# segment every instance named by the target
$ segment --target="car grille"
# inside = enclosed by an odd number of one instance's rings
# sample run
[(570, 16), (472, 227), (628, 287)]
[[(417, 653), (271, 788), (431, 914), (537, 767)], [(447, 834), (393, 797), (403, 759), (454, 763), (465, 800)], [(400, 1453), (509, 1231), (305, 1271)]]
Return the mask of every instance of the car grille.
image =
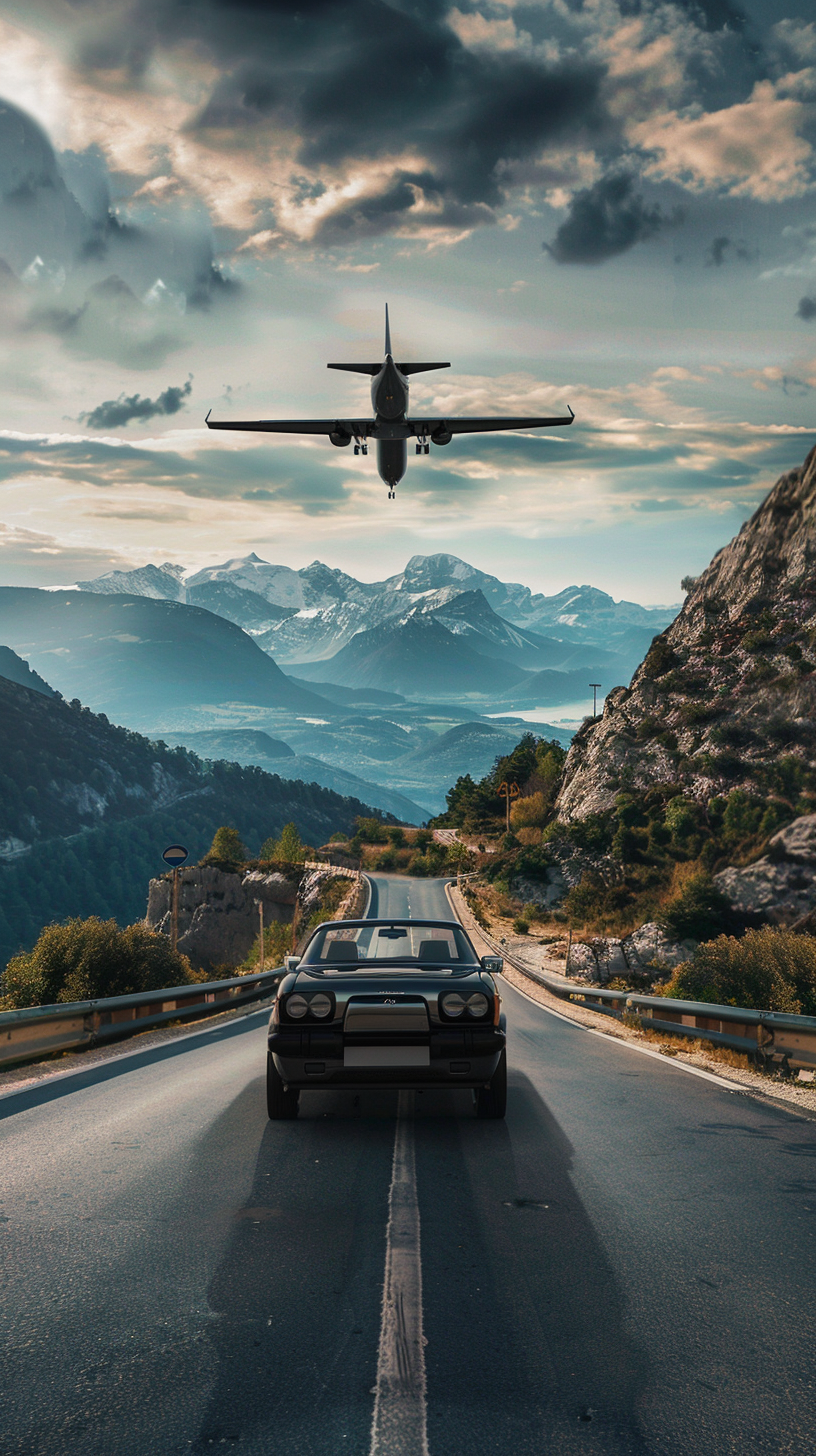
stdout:
[(344, 1028), (347, 1035), (391, 1033), (414, 1034), (426, 1034), (429, 1030), (428, 1014), (425, 1002), (420, 998), (413, 999), (403, 998), (389, 1002), (390, 998), (373, 998), (355, 997), (350, 1000), (346, 1012)]

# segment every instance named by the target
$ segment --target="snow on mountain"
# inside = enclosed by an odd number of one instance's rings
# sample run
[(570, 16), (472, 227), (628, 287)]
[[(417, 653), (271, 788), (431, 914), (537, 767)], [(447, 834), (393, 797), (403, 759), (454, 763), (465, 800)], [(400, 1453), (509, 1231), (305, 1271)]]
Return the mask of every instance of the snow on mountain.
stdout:
[(93, 580), (77, 582), (78, 589), (103, 594), (126, 594), (162, 600), (185, 601), (186, 597), (183, 580), (185, 570), (182, 566), (170, 563), (164, 563), (158, 567), (151, 564), (128, 571), (113, 571)]
[[(366, 583), (316, 560), (300, 570), (269, 563), (251, 553), (186, 576), (182, 567), (167, 563), (107, 575), (79, 585), (85, 590), (107, 593), (122, 592), (204, 605), (244, 627), (270, 655), (284, 664), (321, 662), (341, 651), (355, 635), (394, 620), (421, 604), (423, 612), (436, 614), (449, 632), (470, 637), (479, 651), (506, 651), (514, 660), (534, 669), (558, 665), (558, 642), (618, 652), (631, 673), (653, 636), (670, 623), (677, 611), (674, 607), (648, 608), (626, 601), (617, 602), (607, 593), (588, 585), (569, 587), (550, 597), (517, 583), (506, 583), (449, 553), (412, 556), (403, 571), (381, 582)], [(264, 619), (263, 601), (273, 608), (268, 621)]]

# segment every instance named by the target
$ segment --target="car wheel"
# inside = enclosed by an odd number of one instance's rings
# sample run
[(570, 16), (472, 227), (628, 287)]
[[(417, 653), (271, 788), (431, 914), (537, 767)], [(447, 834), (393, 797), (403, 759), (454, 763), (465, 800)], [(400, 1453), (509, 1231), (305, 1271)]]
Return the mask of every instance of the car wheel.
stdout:
[(267, 1103), (268, 1115), (270, 1119), (292, 1119), (298, 1116), (299, 1090), (287, 1090), (275, 1066), (271, 1052), (267, 1053)]
[(502, 1051), (498, 1064), (491, 1080), (487, 1087), (480, 1088), (477, 1093), (477, 1102), (476, 1113), (478, 1118), (487, 1119), (500, 1119), (505, 1117), (507, 1094), (507, 1065), (506, 1052)]

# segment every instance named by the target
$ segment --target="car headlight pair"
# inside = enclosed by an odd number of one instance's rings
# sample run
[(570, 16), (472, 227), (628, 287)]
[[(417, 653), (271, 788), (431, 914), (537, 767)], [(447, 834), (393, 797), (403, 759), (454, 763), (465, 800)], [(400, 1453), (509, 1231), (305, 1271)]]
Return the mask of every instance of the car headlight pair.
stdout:
[(441, 1000), (441, 1004), (444, 1014), (451, 1018), (459, 1018), (466, 1014), (470, 1017), (477, 1019), (486, 1017), (489, 1010), (489, 1002), (487, 996), (479, 992), (475, 992), (467, 998), (458, 993), (450, 993), (443, 996)]
[(333, 999), (325, 993), (318, 993), (308, 997), (298, 993), (293, 993), (286, 998), (285, 1005), (285, 1011), (288, 1018), (299, 1020), (309, 1015), (321, 1020), (327, 1019), (333, 1011)]

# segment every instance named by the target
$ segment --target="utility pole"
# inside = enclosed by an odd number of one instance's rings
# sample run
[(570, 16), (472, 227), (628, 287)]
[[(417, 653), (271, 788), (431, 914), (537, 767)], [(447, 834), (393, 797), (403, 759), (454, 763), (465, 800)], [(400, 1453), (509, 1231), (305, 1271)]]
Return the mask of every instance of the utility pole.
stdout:
[(506, 832), (509, 833), (510, 829), (510, 809), (511, 801), (518, 797), (521, 792), (519, 786), (515, 781), (511, 782), (504, 781), (499, 785), (498, 794), (506, 800)]
[(188, 859), (188, 850), (182, 845), (172, 845), (165, 850), (162, 855), (163, 860), (171, 867), (173, 872), (171, 898), (171, 943), (173, 951), (177, 950), (178, 930), (178, 870)]
[(173, 867), (172, 896), (172, 919), (171, 942), (173, 952), (177, 951), (178, 929), (178, 894), (179, 872), (178, 867)]
[(589, 685), (593, 690), (593, 719), (597, 718), (597, 691), (602, 685), (598, 683), (590, 683)]
[(263, 974), (265, 962), (264, 957), (265, 953), (264, 948), (264, 919), (263, 900), (257, 899), (255, 903), (259, 910), (260, 926), (260, 950), (259, 969)]

